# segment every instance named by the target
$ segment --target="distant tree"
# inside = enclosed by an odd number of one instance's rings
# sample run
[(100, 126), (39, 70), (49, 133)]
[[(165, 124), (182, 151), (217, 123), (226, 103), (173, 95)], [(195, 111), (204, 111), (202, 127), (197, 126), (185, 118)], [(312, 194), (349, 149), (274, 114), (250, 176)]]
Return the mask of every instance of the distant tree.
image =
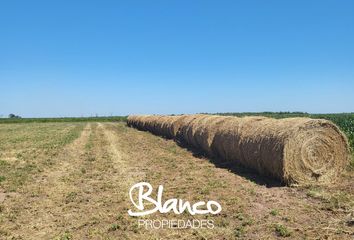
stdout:
[(21, 117), (11, 113), (11, 114), (8, 115), (8, 117), (13, 119), (14, 118), (21, 118)]

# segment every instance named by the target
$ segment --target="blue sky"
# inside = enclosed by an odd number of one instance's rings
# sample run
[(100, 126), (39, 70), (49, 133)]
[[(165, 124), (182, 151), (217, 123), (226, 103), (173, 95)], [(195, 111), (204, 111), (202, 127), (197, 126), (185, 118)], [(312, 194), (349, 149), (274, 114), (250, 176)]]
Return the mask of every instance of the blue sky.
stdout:
[(328, 1), (324, 0), (298, 1), (269, 0), (231, 1), (83, 1), (12, 1), (0, 1), (0, 115), (7, 116), (10, 112), (27, 117), (42, 117), (140, 114), (144, 113), (165, 114), (174, 113), (266, 111), (349, 112), (354, 112), (354, 0)]

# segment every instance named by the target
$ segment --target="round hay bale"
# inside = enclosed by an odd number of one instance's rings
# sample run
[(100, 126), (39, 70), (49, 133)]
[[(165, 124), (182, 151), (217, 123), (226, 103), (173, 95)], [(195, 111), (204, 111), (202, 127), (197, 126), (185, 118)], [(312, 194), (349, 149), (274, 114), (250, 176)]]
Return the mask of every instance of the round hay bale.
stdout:
[(174, 136), (172, 132), (172, 126), (173, 120), (174, 122), (177, 117), (175, 116), (167, 116), (162, 119), (162, 124), (161, 129), (162, 127), (162, 133), (164, 137), (169, 138), (173, 138)]
[(178, 132), (179, 136), (178, 136), (180, 140), (192, 146), (194, 146), (193, 135), (193, 125), (194, 121), (197, 121), (203, 115), (187, 115), (187, 116), (180, 119), (181, 123), (180, 131)]
[(198, 142), (198, 139), (196, 135), (197, 130), (203, 127), (202, 123), (203, 121), (204, 120), (210, 117), (210, 115), (196, 115), (196, 118), (189, 122), (186, 129), (186, 138), (188, 143), (195, 148), (201, 148)]
[(233, 160), (247, 167), (254, 169), (262, 175), (274, 177), (288, 184), (329, 183), (334, 181), (339, 173), (343, 170), (348, 163), (349, 147), (346, 138), (334, 124), (329, 121), (305, 118), (291, 118), (278, 120), (264, 117), (244, 117), (226, 121), (221, 125), (214, 139), (213, 148), (218, 154), (226, 160)]
[(349, 163), (350, 150), (347, 138), (339, 129), (338, 127), (328, 120), (302, 119), (286, 119), (283, 121), (285, 127), (293, 126), (292, 130), (287, 137), (283, 151), (284, 164), (283, 169), (283, 178), (285, 182), (292, 183), (308, 183), (312, 182), (329, 183), (333, 182)]
[(184, 123), (184, 119), (187, 118), (188, 118), (189, 115), (182, 115), (173, 119), (171, 123), (171, 131), (174, 138), (177, 139), (180, 137), (181, 133), (181, 127), (182, 127)]
[(300, 118), (275, 119), (263, 117), (228, 117), (204, 115), (200, 115), (162, 116), (129, 116), (127, 124), (142, 130), (147, 130), (156, 134), (182, 141), (211, 155), (216, 156), (225, 161), (234, 161), (246, 167), (251, 168), (263, 175), (276, 178), (288, 184), (332, 183), (349, 162), (349, 144), (344, 134), (330, 121), (318, 119)]
[(239, 140), (239, 118), (231, 117), (221, 117), (216, 121), (211, 123), (210, 129), (213, 129), (213, 138), (211, 139), (210, 148), (212, 152), (215, 156), (219, 157), (223, 160), (228, 161), (234, 161), (235, 159), (239, 159), (240, 155)]
[(212, 144), (219, 125), (227, 119), (230, 117), (223, 117), (219, 116), (207, 115), (207, 116), (200, 120), (194, 132), (194, 138), (196, 142), (196, 145), (200, 147), (206, 154), (211, 156), (215, 155), (212, 150)]

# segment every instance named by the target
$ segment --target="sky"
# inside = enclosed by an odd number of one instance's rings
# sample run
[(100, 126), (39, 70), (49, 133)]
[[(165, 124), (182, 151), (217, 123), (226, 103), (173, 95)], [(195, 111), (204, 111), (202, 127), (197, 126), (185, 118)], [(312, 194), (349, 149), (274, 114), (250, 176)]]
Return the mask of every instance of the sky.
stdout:
[(168, 114), (212, 112), (303, 111), (313, 113), (354, 112), (354, 0), (288, 0), (211, 1), (207, 0), (129, 1), (66, 1), (24, 1), (0, 1), (0, 117), (12, 113), (25, 117), (56, 117), (104, 115), (151, 114)]

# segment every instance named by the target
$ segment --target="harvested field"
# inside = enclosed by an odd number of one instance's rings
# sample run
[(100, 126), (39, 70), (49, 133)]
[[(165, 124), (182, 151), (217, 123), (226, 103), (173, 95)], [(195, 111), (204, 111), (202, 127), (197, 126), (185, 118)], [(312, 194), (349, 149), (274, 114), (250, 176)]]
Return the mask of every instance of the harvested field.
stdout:
[(132, 126), (142, 130), (146, 130), (155, 134), (182, 141), (195, 148), (200, 149), (210, 156), (217, 157), (225, 161), (231, 161), (252, 169), (263, 175), (275, 178), (287, 184), (327, 184), (335, 182), (339, 174), (350, 164), (350, 153), (348, 141), (345, 135), (330, 121), (321, 119), (299, 118), (274, 119), (265, 117), (230, 117), (203, 115), (184, 115), (180, 116), (128, 116), (128, 126)]
[[(149, 133), (126, 127), (125, 123), (44, 123), (0, 124), (0, 239), (245, 239), (352, 239), (354, 235), (353, 225), (354, 191), (352, 180), (354, 176), (354, 171), (343, 172), (342, 180), (335, 185), (323, 186), (313, 186), (293, 188), (281, 186), (244, 169), (227, 164), (218, 165), (203, 157), (197, 157), (189, 150), (179, 147), (175, 141), (159, 137)], [(176, 197), (194, 202), (211, 199), (219, 202), (224, 209), (217, 215), (162, 214), (158, 213), (143, 217), (150, 220), (167, 219), (213, 219), (215, 224), (215, 229), (153, 229), (147, 230), (137, 224), (138, 219), (128, 216), (127, 211), (133, 207), (128, 197), (129, 188), (134, 184), (141, 181), (148, 181), (156, 189), (161, 183), (164, 187), (164, 198)]]

